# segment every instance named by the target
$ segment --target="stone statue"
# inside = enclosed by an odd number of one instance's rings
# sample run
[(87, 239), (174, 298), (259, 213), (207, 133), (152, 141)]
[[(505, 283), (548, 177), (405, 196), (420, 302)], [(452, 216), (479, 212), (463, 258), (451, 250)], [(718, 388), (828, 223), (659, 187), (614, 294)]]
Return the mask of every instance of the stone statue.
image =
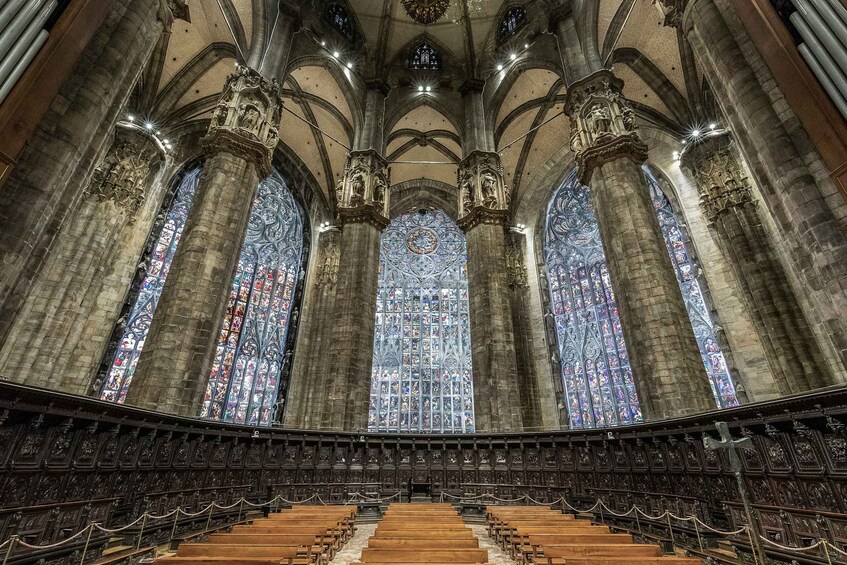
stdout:
[(226, 121), (229, 111), (226, 105), (220, 102), (216, 108), (213, 116), (212, 123), (212, 127), (220, 127), (224, 125)]
[(601, 105), (594, 105), (589, 114), (591, 133), (599, 137), (605, 135), (611, 134), (612, 122), (611, 118), (607, 109)]
[(494, 174), (489, 171), (485, 171), (482, 176), (482, 184), (481, 182), (483, 203), (486, 207), (493, 208), (497, 206), (496, 185), (496, 178)]
[(240, 128), (251, 131), (251, 132), (255, 130), (258, 123), (259, 115), (259, 111), (252, 105), (246, 104), (241, 107), (240, 115), (238, 124)]
[(351, 183), (351, 189), (352, 187), (350, 206), (361, 206), (365, 204), (365, 189), (364, 176), (359, 172), (354, 174)]

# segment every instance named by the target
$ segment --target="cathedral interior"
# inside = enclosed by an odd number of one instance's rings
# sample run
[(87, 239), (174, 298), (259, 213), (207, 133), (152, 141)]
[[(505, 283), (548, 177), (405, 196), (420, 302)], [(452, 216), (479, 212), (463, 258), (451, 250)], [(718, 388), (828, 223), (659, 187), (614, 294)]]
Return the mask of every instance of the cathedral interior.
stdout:
[(847, 562), (847, 0), (0, 0), (0, 564), (218, 564), (461, 563), (602, 565), (771, 564), (828, 565)]

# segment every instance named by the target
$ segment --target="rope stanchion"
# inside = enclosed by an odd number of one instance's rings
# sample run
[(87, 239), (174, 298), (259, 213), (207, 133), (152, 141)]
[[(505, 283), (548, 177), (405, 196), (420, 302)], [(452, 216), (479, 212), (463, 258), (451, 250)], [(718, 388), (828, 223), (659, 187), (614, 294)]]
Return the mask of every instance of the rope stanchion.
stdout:
[(96, 526), (96, 522), (89, 525), (89, 529), (85, 544), (84, 545), (80, 560), (80, 565), (84, 565), (85, 559), (90, 543), (92, 535)]
[(242, 497), (239, 502), (240, 503), (239, 508), (238, 516), (236, 521), (240, 522), (241, 520), (243, 510), (244, 500), (246, 500)]
[(824, 540), (823, 546), (825, 555), (827, 562), (828, 565), (832, 565), (832, 561), (829, 552), (828, 547), (828, 543)]
[(18, 535), (13, 535), (8, 541), (9, 546), (6, 550), (2, 564), (2, 565), (6, 565), (18, 540)]
[(106, 528), (96, 523), (92, 525), (102, 532), (109, 534), (112, 534), (120, 532), (125, 530), (133, 526), (146, 517), (143, 515), (132, 522), (122, 527), (114, 529)]
[(670, 534), (671, 544), (675, 546), (675, 541), (672, 524), (671, 515), (669, 512), (665, 512), (670, 532)]
[(174, 520), (169, 540), (169, 548), (173, 541), (176, 531), (179, 515), (182, 507), (178, 507), (174, 513)]
[(75, 534), (56, 543), (45, 545), (32, 545), (25, 542), (18, 536), (16, 543), (30, 549), (51, 549), (68, 543), (80, 537), (91, 529), (90, 525)]
[(144, 530), (146, 525), (148, 515), (149, 514), (145, 512), (142, 516), (143, 520), (141, 526), (136, 547), (137, 550), (140, 549), (142, 543)]
[(209, 515), (206, 522), (205, 529), (205, 530), (209, 530), (210, 527), (213, 514), (214, 507), (214, 503), (209, 506)]
[(634, 508), (636, 509), (635, 514), (635, 516), (637, 527), (639, 534), (643, 534), (641, 527), (641, 525), (639, 517), (639, 513), (635, 507)]
[(748, 525), (745, 529), (746, 529), (750, 543), (751, 548), (751, 552), (753, 556), (754, 561), (754, 565), (758, 565), (759, 561), (758, 560), (754, 542), (751, 529)]
[(697, 539), (699, 548), (702, 553), (704, 550), (703, 544), (699, 529), (697, 524), (698, 520), (695, 517), (694, 522), (694, 526)]

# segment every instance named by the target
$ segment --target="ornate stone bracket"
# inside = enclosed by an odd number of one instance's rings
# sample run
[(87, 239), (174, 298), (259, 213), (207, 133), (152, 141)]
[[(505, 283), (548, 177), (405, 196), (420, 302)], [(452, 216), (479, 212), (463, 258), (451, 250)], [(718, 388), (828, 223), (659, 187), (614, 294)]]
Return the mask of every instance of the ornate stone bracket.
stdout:
[(390, 174), (388, 163), (376, 150), (351, 151), (348, 156), (344, 175), (336, 187), (337, 211), (339, 223), (369, 222), (381, 229), (388, 225), (388, 217)]
[(267, 80), (255, 70), (245, 66), (240, 66), (237, 72), (229, 76), (220, 101), (214, 111), (208, 134), (204, 139), (204, 144), (209, 152), (225, 151), (256, 163), (263, 178), (272, 172), (271, 158), (279, 138), (278, 126), (281, 120), (283, 105), (279, 82), (275, 79)]
[[(460, 162), (458, 173), (458, 183), (460, 195), (459, 208), (460, 224), (501, 223), (501, 218), (505, 216), (508, 222), (509, 213), (510, 195), (505, 184), (503, 172), (499, 154), (495, 153), (479, 151), (474, 151)], [(477, 220), (471, 221), (472, 216)]]
[(714, 135), (709, 135), (700, 140), (689, 145), (681, 156), (681, 164), (693, 173), (701, 199), (701, 205), (708, 222), (712, 224), (718, 216), (738, 207), (753, 204), (750, 182), (738, 159), (729, 133), (724, 131)]
[(111, 200), (129, 215), (129, 223), (134, 222), (136, 213), (144, 203), (148, 181), (152, 172), (162, 160), (164, 155), (161, 148), (150, 136), (133, 128), (118, 127), (111, 147), (93, 174), (91, 181), (85, 191), (86, 196), (94, 196), (101, 201)]
[(653, 4), (664, 17), (664, 26), (671, 27), (680, 28), (682, 24), (682, 17), (689, 0), (653, 0)]
[(626, 156), (641, 165), (647, 158), (647, 148), (636, 132), (635, 115), (628, 102), (622, 94), (623, 82), (610, 71), (601, 70), (575, 83), (569, 88), (564, 111), (570, 118), (571, 130), (570, 146), (576, 156), (581, 182), (587, 184), (595, 168), (605, 163)]

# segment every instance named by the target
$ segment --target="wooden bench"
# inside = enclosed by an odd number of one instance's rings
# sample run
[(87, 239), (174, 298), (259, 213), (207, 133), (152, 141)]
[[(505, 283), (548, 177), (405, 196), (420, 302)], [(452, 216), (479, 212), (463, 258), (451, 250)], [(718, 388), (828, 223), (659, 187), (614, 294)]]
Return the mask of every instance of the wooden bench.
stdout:
[(488, 563), (488, 551), (483, 549), (436, 549), (411, 551), (399, 549), (363, 548), (361, 559), (362, 563), (430, 563), (436, 562), (464, 564)]

